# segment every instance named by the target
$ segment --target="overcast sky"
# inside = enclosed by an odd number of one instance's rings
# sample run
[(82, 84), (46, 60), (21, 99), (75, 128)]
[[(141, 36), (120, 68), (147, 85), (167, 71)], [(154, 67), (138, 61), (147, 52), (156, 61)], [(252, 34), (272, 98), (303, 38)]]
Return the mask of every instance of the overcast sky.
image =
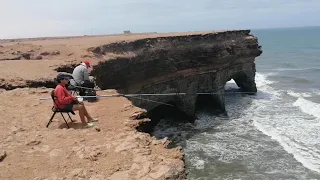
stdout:
[(162, 32), (193, 31), (227, 29), (264, 28), (307, 26), (316, 26), (320, 25), (320, 0), (197, 0), (92, 0), (0, 0), (0, 38), (18, 38), (23, 37), (56, 36), (81, 35), (92, 33), (97, 34), (119, 33), (125, 30), (130, 30), (133, 32)]

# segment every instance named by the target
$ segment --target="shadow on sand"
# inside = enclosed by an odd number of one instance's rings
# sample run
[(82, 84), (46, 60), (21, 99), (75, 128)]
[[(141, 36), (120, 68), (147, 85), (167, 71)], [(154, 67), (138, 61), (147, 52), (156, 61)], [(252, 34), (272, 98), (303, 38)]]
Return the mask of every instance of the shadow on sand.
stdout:
[[(85, 129), (82, 124), (81, 122), (70, 122), (69, 120), (68, 124), (70, 128), (77, 129)], [(67, 126), (63, 121), (62, 119), (62, 121), (59, 125), (58, 127), (59, 129), (63, 129), (67, 128), (65, 129), (69, 128)]]

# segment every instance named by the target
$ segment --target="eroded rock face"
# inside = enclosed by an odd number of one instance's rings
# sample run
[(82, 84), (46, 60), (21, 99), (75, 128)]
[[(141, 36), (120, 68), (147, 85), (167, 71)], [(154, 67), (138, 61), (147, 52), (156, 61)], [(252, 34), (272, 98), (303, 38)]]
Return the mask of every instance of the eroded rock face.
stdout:
[(27, 80), (15, 79), (11, 79), (8, 81), (2, 78), (0, 78), (0, 89), (11, 90), (18, 88), (27, 88), (25, 87), (33, 88), (44, 87), (51, 88), (55, 88), (57, 84), (54, 80), (55, 79), (44, 78), (33, 80)]
[[(261, 55), (262, 51), (257, 38), (249, 34), (251, 30), (241, 30), (237, 31), (230, 31), (184, 36), (162, 37), (137, 40), (132, 42), (124, 42), (105, 45), (99, 47), (91, 48), (92, 52), (98, 55), (102, 55), (115, 54), (120, 56), (104, 62), (100, 62), (94, 69), (92, 73), (96, 78), (97, 85), (102, 89), (115, 88), (121, 93), (175, 93), (180, 92), (192, 94), (202, 92), (208, 92), (219, 93), (211, 96), (224, 111), (224, 86), (227, 81), (234, 79), (238, 86), (245, 91), (254, 93), (257, 91), (254, 79), (256, 70), (254, 61), (256, 57)], [(184, 96), (148, 96), (147, 98), (151, 100), (163, 102), (170, 102), (191, 117), (194, 116), (196, 105), (197, 95), (188, 95)], [(137, 106), (150, 110), (160, 105), (159, 104), (147, 101), (135, 99), (129, 99)]]

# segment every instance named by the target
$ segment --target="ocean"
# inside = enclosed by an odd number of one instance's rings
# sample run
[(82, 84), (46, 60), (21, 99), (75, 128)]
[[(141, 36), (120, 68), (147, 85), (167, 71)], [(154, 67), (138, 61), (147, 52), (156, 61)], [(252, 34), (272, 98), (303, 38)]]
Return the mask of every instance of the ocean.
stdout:
[[(303, 28), (295, 28), (252, 30), (252, 34), (258, 37), (264, 53), (256, 59), (257, 74), (255, 78), (258, 90), (257, 94), (253, 96), (240, 94), (226, 94), (226, 101), (227, 115), (213, 115), (206, 110), (197, 111), (198, 120), (194, 124), (177, 122), (170, 119), (162, 119), (157, 126), (153, 134), (160, 138), (168, 137), (184, 149), (188, 179), (197, 180), (232, 179), (253, 180), (286, 179), (320, 179), (320, 43), (320, 27), (307, 27)], [(231, 91), (238, 88), (232, 80), (226, 83), (225, 89)]]

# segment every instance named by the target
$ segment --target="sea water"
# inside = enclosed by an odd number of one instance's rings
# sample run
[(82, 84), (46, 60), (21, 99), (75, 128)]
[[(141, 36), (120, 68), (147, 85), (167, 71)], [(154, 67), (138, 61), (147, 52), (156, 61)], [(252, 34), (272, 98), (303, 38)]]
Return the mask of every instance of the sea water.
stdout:
[[(175, 122), (170, 119), (163, 119), (156, 127), (154, 133), (157, 137), (168, 137), (176, 143), (184, 148), (188, 179), (200, 180), (227, 179), (320, 179), (320, 27), (310, 27), (306, 28), (297, 28), (252, 30), (252, 34), (258, 37), (264, 53), (256, 59), (257, 71), (255, 78), (258, 90), (257, 95), (252, 96), (248, 95), (227, 93), (226, 102), (227, 115), (213, 115), (203, 110), (197, 112), (198, 120), (193, 124)], [(226, 90), (238, 89), (233, 80), (225, 85)]]

